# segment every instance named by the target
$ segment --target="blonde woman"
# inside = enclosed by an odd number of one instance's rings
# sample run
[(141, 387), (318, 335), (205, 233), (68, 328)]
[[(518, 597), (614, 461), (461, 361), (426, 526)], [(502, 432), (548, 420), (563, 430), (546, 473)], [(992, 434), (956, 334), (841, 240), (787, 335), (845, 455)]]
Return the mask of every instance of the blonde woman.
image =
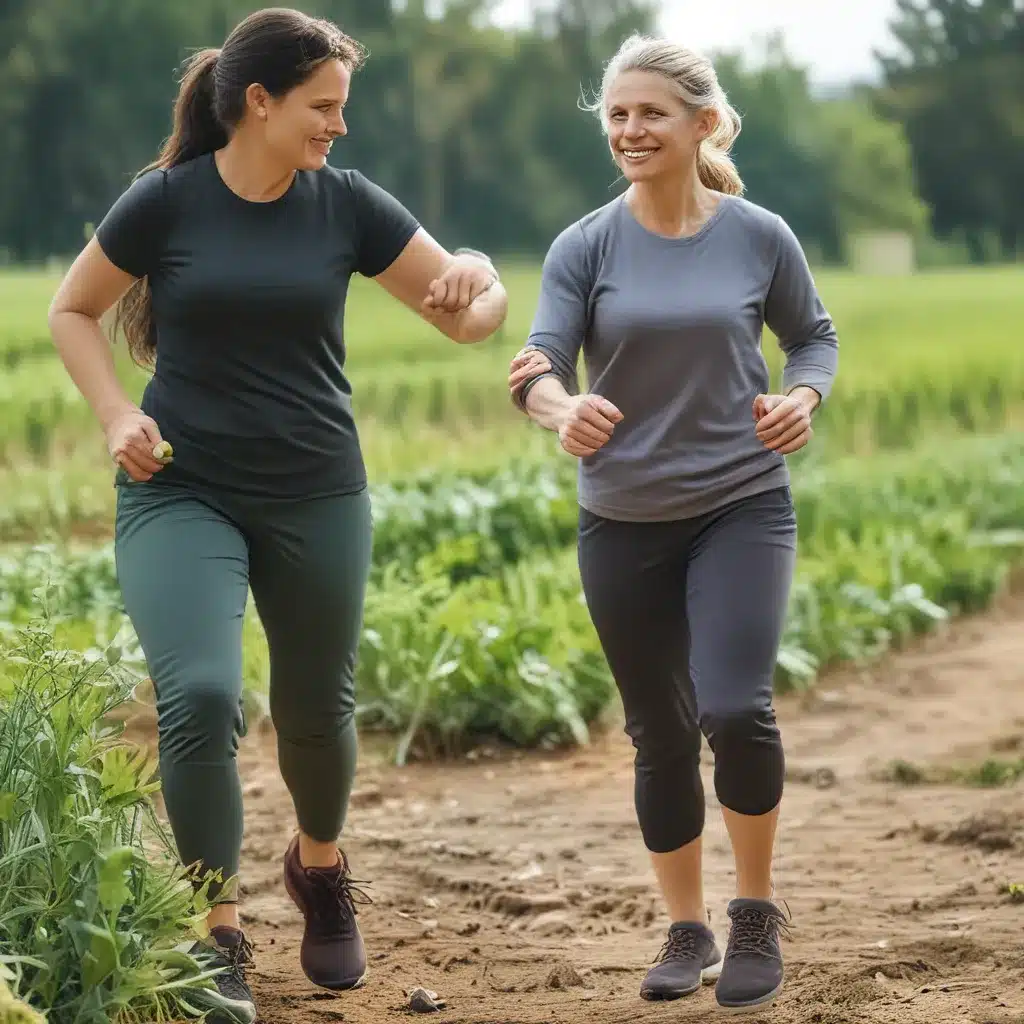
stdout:
[[(607, 67), (595, 110), (603, 124), (614, 160), (629, 183), (624, 194), (563, 230), (547, 253), (538, 308), (527, 345), (513, 360), (508, 381), (514, 398), (536, 424), (558, 433), (563, 450), (579, 459), (579, 565), (588, 607), (620, 693), (635, 754), (635, 803), (641, 832), (672, 921), (662, 952), (640, 987), (646, 999), (675, 999), (716, 980), (717, 1002), (732, 1011), (758, 1010), (776, 999), (784, 979), (779, 934), (786, 922), (773, 900), (771, 864), (784, 777), (783, 747), (772, 704), (773, 675), (794, 566), (797, 529), (785, 458), (810, 440), (812, 412), (829, 393), (837, 367), (837, 338), (796, 237), (780, 217), (742, 198), (742, 182), (728, 153), (741, 127), (708, 59), (669, 41), (636, 36), (626, 41)], [(730, 932), (724, 958), (710, 926), (701, 879), (705, 801), (699, 767), (702, 732), (715, 755), (714, 784), (735, 855), (736, 895), (729, 905)], [(786, 357), (782, 394), (769, 394), (769, 374), (759, 345), (765, 323), (776, 333)], [(575, 371), (581, 348), (591, 390), (577, 394)]]

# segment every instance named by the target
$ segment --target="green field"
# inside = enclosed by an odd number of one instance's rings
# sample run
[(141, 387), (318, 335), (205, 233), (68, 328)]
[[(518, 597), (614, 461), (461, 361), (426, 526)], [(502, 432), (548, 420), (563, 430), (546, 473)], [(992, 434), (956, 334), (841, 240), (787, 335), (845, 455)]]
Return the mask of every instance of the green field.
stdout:
[[(1021, 270), (1012, 269), (934, 272), (903, 279), (861, 277), (842, 272), (820, 273), (820, 289), (841, 334), (840, 375), (833, 397), (820, 415), (818, 455), (903, 447), (941, 433), (987, 432), (1022, 425), (1024, 411), (1024, 366), (1017, 329), (1024, 307)], [(510, 297), (510, 316), (502, 334), (477, 347), (456, 346), (402, 308), (373, 283), (355, 279), (346, 326), (349, 371), (370, 470), (376, 479), (404, 475), (434, 461), (449, 467), (502, 464), (511, 428), (516, 431), (516, 443), (539, 453), (551, 448), (546, 439), (537, 438), (509, 403), (504, 385), (508, 361), (527, 336), (540, 280), (536, 268), (515, 266), (503, 270)], [(0, 360), (6, 367), (0, 386), (0, 466), (10, 467), (103, 456), (92, 419), (53, 354), (46, 327), (46, 308), (58, 280), (53, 274), (10, 272), (0, 275)], [(147, 377), (128, 363), (120, 346), (124, 378), (133, 394), (139, 393)], [(779, 350), (769, 331), (763, 348), (777, 383), (781, 364)]]

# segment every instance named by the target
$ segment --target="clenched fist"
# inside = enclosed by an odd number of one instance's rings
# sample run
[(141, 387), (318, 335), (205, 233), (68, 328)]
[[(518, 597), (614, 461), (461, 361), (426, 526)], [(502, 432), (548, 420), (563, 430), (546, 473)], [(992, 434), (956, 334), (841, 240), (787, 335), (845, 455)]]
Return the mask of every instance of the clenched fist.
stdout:
[(623, 416), (616, 406), (603, 397), (593, 394), (584, 394), (571, 398), (558, 429), (561, 446), (569, 454), (579, 457), (592, 456), (611, 439), (616, 424), (622, 421)]
[(163, 454), (169, 447), (163, 440), (156, 422), (141, 411), (136, 409), (124, 413), (112, 421), (105, 430), (108, 449), (114, 462), (123, 468), (135, 482), (146, 482), (171, 461), (171, 456)]
[(789, 395), (758, 395), (753, 402), (753, 413), (756, 435), (765, 447), (784, 455), (790, 454), (804, 447), (813, 435), (811, 416), (818, 399), (817, 393), (808, 388), (797, 388)]
[(493, 266), (482, 259), (460, 255), (455, 257), (441, 276), (431, 282), (421, 307), (423, 316), (430, 321), (446, 313), (457, 313), (469, 307), (479, 295), (490, 288), (498, 278)]

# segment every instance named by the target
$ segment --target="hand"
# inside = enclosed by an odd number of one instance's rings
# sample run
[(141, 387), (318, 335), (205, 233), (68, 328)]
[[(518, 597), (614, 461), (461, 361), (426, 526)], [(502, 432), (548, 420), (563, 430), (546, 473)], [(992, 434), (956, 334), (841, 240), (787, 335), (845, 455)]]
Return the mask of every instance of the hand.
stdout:
[(107, 426), (105, 431), (109, 452), (115, 463), (122, 467), (135, 482), (146, 482), (172, 460), (170, 454), (161, 457), (157, 446), (165, 445), (156, 422), (138, 409), (134, 409), (120, 415)]
[(430, 321), (441, 315), (459, 312), (469, 307), (476, 298), (490, 287), (498, 279), (492, 265), (477, 257), (459, 255), (453, 258), (441, 276), (431, 282), (422, 305), (422, 315)]
[(558, 431), (561, 446), (569, 454), (580, 457), (593, 455), (610, 440), (616, 424), (622, 421), (623, 415), (611, 402), (596, 394), (585, 394), (572, 397)]
[(806, 394), (811, 389), (798, 389), (789, 395), (758, 395), (753, 402), (753, 414), (757, 436), (767, 448), (785, 455), (793, 453), (806, 445), (813, 435), (811, 424), (811, 413), (817, 402), (817, 393), (811, 390), (811, 397)]
[(524, 384), (538, 375), (551, 371), (552, 365), (547, 356), (539, 350), (531, 348), (522, 348), (513, 358), (510, 365), (508, 383), (510, 392), (515, 392)]

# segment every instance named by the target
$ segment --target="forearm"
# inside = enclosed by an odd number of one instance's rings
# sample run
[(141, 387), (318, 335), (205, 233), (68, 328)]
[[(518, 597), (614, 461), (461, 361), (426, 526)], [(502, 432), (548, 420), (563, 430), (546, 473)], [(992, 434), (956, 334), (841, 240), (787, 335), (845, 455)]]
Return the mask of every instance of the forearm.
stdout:
[(783, 391), (788, 394), (798, 388), (813, 389), (822, 400), (830, 393), (838, 365), (838, 347), (833, 329), (829, 329), (821, 335), (811, 338), (802, 344), (789, 346), (785, 350), (786, 360), (783, 372)]
[(62, 311), (50, 315), (49, 326), (59, 355), (71, 378), (104, 429), (122, 413), (137, 408), (125, 392), (117, 376), (110, 344), (98, 322), (90, 316), (74, 312)]
[(525, 409), (530, 418), (544, 429), (558, 431), (573, 401), (560, 380), (555, 376), (544, 376), (534, 382), (525, 399)]

